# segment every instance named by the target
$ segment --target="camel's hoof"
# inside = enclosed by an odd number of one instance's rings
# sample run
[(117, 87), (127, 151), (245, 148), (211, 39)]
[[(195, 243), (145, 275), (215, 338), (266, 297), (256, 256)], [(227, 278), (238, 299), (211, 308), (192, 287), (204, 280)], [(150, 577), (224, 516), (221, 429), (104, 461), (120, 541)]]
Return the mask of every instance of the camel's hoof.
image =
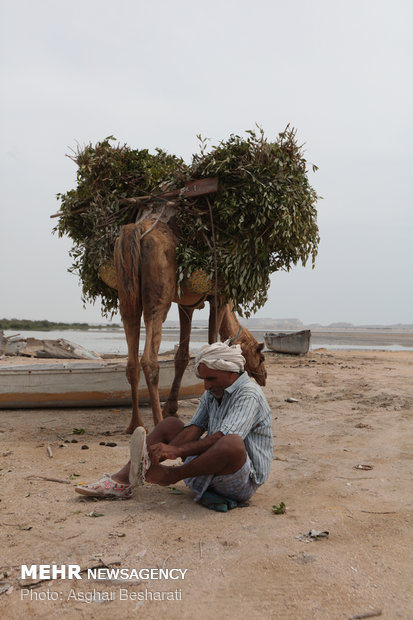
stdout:
[(172, 416), (177, 417), (178, 406), (175, 402), (175, 404), (166, 402), (162, 408), (162, 414), (163, 418)]

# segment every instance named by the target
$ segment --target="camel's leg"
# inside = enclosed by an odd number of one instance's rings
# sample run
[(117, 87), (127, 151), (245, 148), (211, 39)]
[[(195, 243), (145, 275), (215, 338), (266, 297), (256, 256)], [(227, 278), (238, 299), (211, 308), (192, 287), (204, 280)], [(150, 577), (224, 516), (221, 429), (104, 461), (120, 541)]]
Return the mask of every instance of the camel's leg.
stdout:
[(163, 312), (159, 310), (155, 311), (152, 316), (144, 316), (146, 331), (146, 338), (144, 351), (141, 360), (141, 365), (144, 372), (149, 393), (152, 408), (153, 418), (155, 426), (162, 420), (159, 393), (159, 365), (158, 356), (162, 334), (162, 325), (166, 317), (170, 304)]
[(142, 304), (140, 294), (140, 279), (139, 275), (140, 255), (140, 230), (132, 224), (121, 228), (119, 237), (116, 241), (114, 255), (118, 286), (119, 306), (128, 347), (128, 358), (126, 370), (126, 376), (131, 386), (132, 406), (132, 417), (127, 432), (132, 433), (137, 426), (144, 426), (139, 411), (138, 391), (140, 370), (139, 361), (139, 346), (140, 324), (142, 312)]
[(126, 370), (126, 375), (131, 387), (132, 407), (132, 414), (129, 426), (125, 432), (132, 433), (137, 426), (144, 426), (143, 421), (139, 409), (139, 402), (138, 389), (140, 372), (139, 355), (140, 320), (141, 320), (141, 307), (137, 311), (130, 316), (124, 313), (122, 317), (128, 348), (128, 358)]
[(143, 316), (146, 329), (145, 347), (141, 360), (141, 366), (145, 376), (150, 398), (155, 427), (162, 419), (159, 394), (159, 365), (158, 356), (162, 335), (162, 325), (166, 318), (174, 296), (176, 286), (175, 246), (165, 244), (165, 237), (156, 238), (155, 234), (144, 238), (141, 248), (142, 253), (141, 276), (141, 296), (143, 307)]
[(189, 345), (192, 320), (194, 309), (182, 307), (178, 304), (180, 324), (180, 336), (179, 345), (175, 355), (175, 374), (173, 383), (167, 400), (163, 408), (163, 417), (176, 415), (178, 407), (177, 401), (182, 378), (189, 361)]

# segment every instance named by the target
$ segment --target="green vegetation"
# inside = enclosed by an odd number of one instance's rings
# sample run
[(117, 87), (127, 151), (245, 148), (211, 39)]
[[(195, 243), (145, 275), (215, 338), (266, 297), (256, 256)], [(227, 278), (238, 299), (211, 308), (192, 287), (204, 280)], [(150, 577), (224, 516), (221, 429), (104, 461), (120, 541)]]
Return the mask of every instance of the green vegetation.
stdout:
[[(107, 325), (101, 325), (97, 326), (84, 323), (73, 323), (53, 322), (46, 320), (42, 320), (14, 319), (16, 318), (8, 319), (2, 318), (4, 319), (0, 319), (0, 329), (4, 331), (7, 330), (38, 331), (49, 331), (54, 330), (58, 331), (65, 330), (87, 330), (92, 328), (95, 329), (104, 329), (108, 327)], [(111, 324), (110, 327), (121, 327), (119, 324)]]
[(281, 502), (279, 506), (275, 505), (272, 506), (272, 513), (275, 514), (285, 514), (286, 510), (286, 506), (284, 502)]
[(296, 131), (288, 127), (272, 142), (268, 141), (261, 129), (246, 132), (247, 139), (234, 135), (207, 151), (206, 141), (201, 139), (200, 154), (194, 155), (191, 165), (186, 165), (183, 160), (158, 149), (154, 156), (146, 150), (134, 150), (125, 145), (112, 146), (110, 137), (92, 147), (91, 143), (72, 157), (78, 167), (77, 188), (57, 196), (61, 203), (61, 215), (54, 232), (71, 237), (74, 243), (70, 253), (73, 261), (70, 271), (77, 273), (82, 281), (83, 301), (94, 302), (100, 295), (102, 302), (102, 315), (110, 315), (118, 309), (117, 293), (99, 278), (99, 268), (112, 261), (114, 245), (121, 225), (135, 220), (138, 206), (123, 202), (125, 198), (150, 195), (181, 188), (185, 181), (218, 176), (219, 186), (216, 193), (191, 199), (175, 199), (180, 244), (177, 249), (178, 283), (182, 283), (196, 269), (202, 269), (219, 287), (219, 292), (226, 302), (232, 298), (236, 312), (249, 316), (266, 303), (271, 274), (280, 270), (288, 271), (300, 261), (305, 265), (310, 257), (314, 267), (319, 240), (316, 206), (319, 197), (309, 183), (307, 175), (307, 163), (296, 140)]
[(105, 284), (99, 277), (99, 268), (112, 260), (115, 241), (118, 235), (120, 226), (135, 220), (138, 206), (122, 205), (122, 199), (157, 193), (172, 188), (181, 187), (183, 181), (189, 178), (187, 169), (183, 160), (157, 149), (155, 156), (147, 150), (138, 150), (123, 146), (110, 144), (116, 139), (110, 136), (94, 146), (90, 144), (79, 150), (70, 158), (78, 165), (77, 178), (77, 187), (64, 194), (58, 194), (57, 198), (61, 203), (61, 215), (58, 223), (54, 230), (59, 236), (68, 235), (73, 240), (74, 244), (70, 252), (73, 262), (69, 271), (78, 274), (82, 282), (82, 302), (94, 303), (97, 297), (101, 298), (103, 316), (112, 315), (117, 309), (118, 303), (117, 292)]
[(216, 263), (220, 294), (227, 300), (231, 299), (237, 312), (248, 317), (265, 304), (270, 284), (270, 275), (278, 270), (288, 271), (300, 261), (305, 265), (310, 257), (314, 266), (319, 240), (316, 206), (318, 196), (308, 182), (306, 161), (295, 139), (295, 131), (287, 127), (274, 142), (269, 142), (262, 131), (247, 131), (247, 140), (233, 134), (210, 151), (194, 157), (191, 171), (193, 179), (219, 176), (219, 191), (211, 197), (201, 195), (189, 218), (187, 207), (180, 208), (178, 217), (181, 233), (181, 242), (177, 250), (179, 282), (197, 267), (207, 272), (213, 281)]

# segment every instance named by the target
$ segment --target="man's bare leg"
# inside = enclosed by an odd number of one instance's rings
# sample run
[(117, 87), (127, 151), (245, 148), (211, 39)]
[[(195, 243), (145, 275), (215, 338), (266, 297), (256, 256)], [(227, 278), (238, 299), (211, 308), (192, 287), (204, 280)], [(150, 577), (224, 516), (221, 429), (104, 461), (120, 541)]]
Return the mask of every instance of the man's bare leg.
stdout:
[(146, 473), (146, 481), (166, 486), (177, 482), (183, 479), (207, 474), (224, 475), (234, 473), (240, 469), (244, 464), (246, 459), (246, 452), (244, 443), (240, 436), (236, 435), (223, 435), (216, 443), (203, 453), (188, 463), (180, 466), (173, 467), (160, 464), (151, 466)]
[[(146, 441), (148, 447), (156, 443), (162, 442), (168, 444), (181, 432), (184, 427), (184, 423), (180, 419), (171, 416), (161, 421), (151, 432), (147, 437)], [(112, 479), (123, 484), (129, 484), (129, 480), (130, 460), (119, 471), (112, 475)]]

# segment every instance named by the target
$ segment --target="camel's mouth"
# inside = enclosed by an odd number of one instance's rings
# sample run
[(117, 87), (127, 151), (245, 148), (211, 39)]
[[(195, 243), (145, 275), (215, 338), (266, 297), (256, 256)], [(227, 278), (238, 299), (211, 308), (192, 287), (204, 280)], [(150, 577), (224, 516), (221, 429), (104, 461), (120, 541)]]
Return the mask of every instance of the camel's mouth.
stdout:
[(266, 384), (267, 373), (266, 372), (256, 373), (254, 372), (250, 374), (252, 375), (252, 376), (258, 384), (259, 385), (263, 388)]

